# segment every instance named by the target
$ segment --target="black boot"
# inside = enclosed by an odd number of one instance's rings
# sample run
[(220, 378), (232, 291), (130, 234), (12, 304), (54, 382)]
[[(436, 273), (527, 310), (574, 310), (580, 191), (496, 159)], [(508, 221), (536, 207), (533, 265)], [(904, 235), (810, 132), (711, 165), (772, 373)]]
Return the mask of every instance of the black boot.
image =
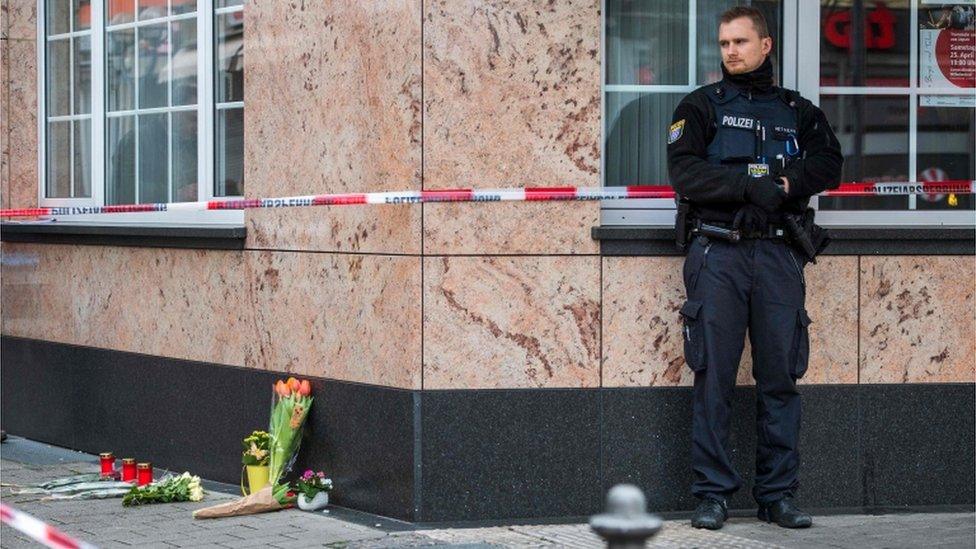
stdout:
[(812, 524), (812, 518), (810, 515), (800, 511), (791, 498), (784, 498), (767, 505), (760, 505), (758, 512), (758, 518), (763, 521), (768, 522), (774, 522), (780, 526), (786, 528), (809, 528)]
[(706, 497), (702, 498), (697, 508), (691, 521), (691, 525), (695, 528), (701, 528), (713, 530), (721, 529), (728, 515), (725, 501)]

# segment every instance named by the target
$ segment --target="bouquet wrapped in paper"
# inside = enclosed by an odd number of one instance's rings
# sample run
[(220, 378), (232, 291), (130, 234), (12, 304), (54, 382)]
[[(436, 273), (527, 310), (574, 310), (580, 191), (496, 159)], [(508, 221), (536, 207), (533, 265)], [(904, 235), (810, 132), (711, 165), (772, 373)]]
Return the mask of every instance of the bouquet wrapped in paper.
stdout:
[(290, 468), (297, 454), (301, 439), (302, 428), (312, 402), (310, 383), (306, 380), (298, 380), (292, 377), (285, 382), (279, 380), (275, 385), (275, 402), (272, 409), (269, 432), (270, 469), (269, 477), (271, 484), (276, 484)]
[(304, 423), (313, 400), (310, 382), (289, 377), (287, 381), (278, 380), (274, 387), (274, 397), (270, 419), (268, 448), (269, 454), (269, 486), (252, 494), (235, 501), (195, 511), (192, 516), (199, 519), (246, 515), (280, 510), (295, 500), (287, 484), (281, 484), (282, 477), (287, 473), (294, 461), (300, 445)]

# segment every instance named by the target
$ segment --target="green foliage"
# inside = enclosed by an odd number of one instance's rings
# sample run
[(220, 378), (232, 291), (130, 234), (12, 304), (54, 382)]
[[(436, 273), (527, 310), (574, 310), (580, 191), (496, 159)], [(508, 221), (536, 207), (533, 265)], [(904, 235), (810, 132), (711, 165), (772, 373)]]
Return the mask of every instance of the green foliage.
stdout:
[(259, 466), (267, 466), (270, 460), (269, 447), (270, 436), (266, 431), (254, 430), (252, 434), (244, 438), (242, 444), (244, 450), (242, 454), (242, 461), (243, 465)]

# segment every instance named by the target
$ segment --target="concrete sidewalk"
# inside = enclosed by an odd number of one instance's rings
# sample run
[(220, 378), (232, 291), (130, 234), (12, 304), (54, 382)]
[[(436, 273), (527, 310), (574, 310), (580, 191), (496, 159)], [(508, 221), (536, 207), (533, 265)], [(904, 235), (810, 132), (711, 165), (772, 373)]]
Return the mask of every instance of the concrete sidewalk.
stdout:
[[(12, 496), (11, 485), (25, 485), (81, 472), (97, 472), (97, 458), (12, 437), (0, 447), (0, 499), (8, 505), (38, 517), (73, 537), (105, 548), (152, 547), (164, 548), (189, 547), (337, 547), (360, 548), (401, 547), (558, 547), (589, 548), (603, 546), (585, 524), (531, 525), (460, 528), (418, 529), (409, 524), (334, 507), (320, 513), (306, 513), (294, 509), (262, 515), (205, 521), (193, 520), (191, 511), (234, 498), (231, 494), (210, 490), (203, 502), (168, 504), (123, 508), (120, 499), (85, 501), (44, 501), (37, 495)], [(745, 518), (733, 518), (720, 533), (691, 529), (687, 520), (669, 520), (649, 547), (722, 547), (761, 548), (777, 547), (854, 548), (880, 547), (973, 548), (976, 544), (976, 519), (971, 512), (817, 516), (811, 530), (791, 531)], [(0, 530), (0, 547), (39, 547), (22, 534), (4, 525)]]

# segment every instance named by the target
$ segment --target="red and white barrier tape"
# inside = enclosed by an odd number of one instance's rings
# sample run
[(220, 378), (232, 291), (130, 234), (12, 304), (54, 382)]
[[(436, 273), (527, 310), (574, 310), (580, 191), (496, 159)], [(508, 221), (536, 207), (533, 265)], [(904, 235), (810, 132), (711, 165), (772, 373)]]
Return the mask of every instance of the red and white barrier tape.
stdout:
[[(666, 186), (620, 186), (616, 187), (536, 187), (493, 189), (464, 189), (331, 194), (251, 199), (228, 199), (194, 202), (137, 204), (101, 206), (71, 206), (0, 210), (0, 217), (39, 217), (138, 212), (227, 210), (335, 205), (372, 204), (410, 204), (440, 202), (556, 201), (586, 201), (610, 199), (674, 198), (673, 188)], [(934, 182), (844, 183), (837, 189), (824, 192), (819, 196), (834, 197), (867, 196), (888, 196), (922, 194), (976, 194), (976, 181), (964, 180)]]
[(88, 543), (76, 540), (70, 537), (51, 526), (32, 516), (12, 508), (5, 504), (0, 503), (0, 518), (2, 522), (22, 532), (38, 542), (48, 547), (58, 549), (93, 549), (96, 547)]

